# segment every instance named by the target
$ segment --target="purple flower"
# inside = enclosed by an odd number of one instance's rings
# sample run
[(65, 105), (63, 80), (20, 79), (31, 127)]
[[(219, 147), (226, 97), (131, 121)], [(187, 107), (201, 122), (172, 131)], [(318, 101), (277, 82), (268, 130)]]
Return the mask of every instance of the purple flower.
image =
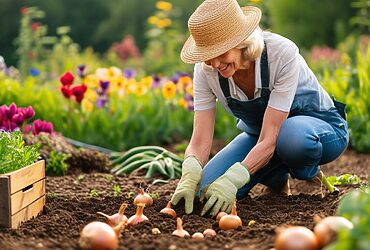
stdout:
[(97, 99), (96, 102), (96, 107), (100, 108), (104, 107), (107, 101), (107, 98), (103, 97), (101, 97)]
[(125, 78), (129, 78), (127, 79), (134, 77), (135, 73), (136, 72), (132, 69), (128, 69), (124, 70), (123, 74)]
[(104, 81), (100, 80), (100, 85), (103, 90), (107, 90), (109, 86), (110, 81), (109, 83), (109, 81)]
[(85, 74), (84, 73), (86, 66), (85, 64), (82, 64), (78, 65), (77, 69), (77, 73), (80, 78), (84, 78)]
[(171, 81), (176, 84), (179, 80), (180, 76), (181, 77), (179, 73), (176, 73), (176, 74), (172, 76)]
[(3, 119), (7, 120), (11, 120), (13, 116), (17, 113), (18, 110), (16, 105), (17, 104), (13, 103), (8, 107), (7, 105), (2, 105), (0, 108), (0, 118)]
[(192, 101), (193, 101), (193, 96), (188, 93), (186, 93), (184, 97), (184, 98), (187, 102)]
[(11, 120), (13, 122), (16, 124), (18, 125), (16, 126), (21, 126), (25, 120), (25, 118), (23, 114), (22, 113), (18, 113), (14, 115)]
[(20, 113), (22, 113), (25, 119), (27, 119), (32, 118), (35, 114), (34, 110), (33, 110), (32, 106), (28, 106), (30, 107), (23, 108), (19, 108)]
[(28, 125), (26, 125), (24, 129), (24, 133), (28, 134), (29, 133), (32, 131), (32, 126)]
[(52, 134), (54, 132), (53, 128), (53, 124), (50, 122), (43, 121), (39, 119), (33, 122), (33, 129), (32, 131), (33, 135), (36, 135), (40, 133), (40, 132), (44, 132)]
[(157, 75), (153, 75), (152, 78), (153, 79), (152, 82), (152, 88), (154, 88), (154, 89), (159, 87), (160, 85), (160, 79)]

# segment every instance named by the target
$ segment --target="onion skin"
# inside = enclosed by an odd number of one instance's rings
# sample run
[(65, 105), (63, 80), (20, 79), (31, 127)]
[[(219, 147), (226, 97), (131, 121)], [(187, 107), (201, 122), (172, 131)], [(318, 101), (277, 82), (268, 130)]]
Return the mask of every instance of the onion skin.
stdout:
[(171, 217), (175, 219), (177, 216), (177, 215), (174, 209), (171, 208), (171, 202), (169, 201), (166, 207), (161, 210), (160, 213), (164, 213), (170, 215)]
[(203, 233), (204, 236), (207, 237), (212, 237), (217, 235), (216, 231), (212, 229), (205, 229)]
[(177, 218), (177, 229), (171, 234), (181, 238), (188, 237), (190, 237), (190, 235), (187, 231), (183, 229), (182, 222), (181, 218)]
[(144, 211), (145, 204), (141, 203), (138, 203), (137, 206), (136, 214), (130, 217), (127, 222), (128, 225), (133, 226), (144, 221), (148, 221), (149, 220), (143, 213), (143, 209)]
[(204, 235), (202, 233), (198, 232), (197, 232), (193, 234), (192, 237), (192, 238), (201, 240), (204, 239)]
[(98, 250), (115, 250), (118, 246), (118, 242), (117, 231), (107, 224), (102, 222), (95, 221), (86, 225), (81, 232), (79, 242), (81, 249)]
[(236, 202), (235, 202), (232, 208), (231, 214), (222, 216), (220, 219), (219, 224), (220, 229), (225, 230), (238, 229), (236, 228), (242, 227), (242, 222), (239, 216), (237, 216), (236, 207)]
[(216, 220), (219, 222), (222, 216), (223, 217), (225, 215), (227, 215), (227, 213), (222, 211), (223, 212), (219, 212), (216, 217)]
[(318, 250), (319, 248), (318, 242), (316, 238), (314, 233), (306, 227), (298, 226), (294, 226), (283, 230), (279, 232), (275, 240), (275, 249), (278, 250)]
[(350, 230), (353, 228), (353, 224), (350, 221), (343, 217), (339, 216), (329, 216), (319, 221), (314, 228), (314, 233), (318, 241), (319, 246), (322, 247), (326, 246), (335, 241), (337, 237), (337, 234), (339, 230), (344, 229)]
[(145, 192), (143, 188), (140, 188), (139, 190), (140, 194), (137, 195), (134, 200), (134, 204), (136, 205), (140, 203), (144, 203), (147, 208), (149, 206), (152, 205), (153, 201), (152, 197), (147, 193)]
[(124, 203), (120, 206), (119, 212), (115, 214), (111, 215), (107, 215), (107, 214), (101, 212), (97, 212), (98, 214), (103, 216), (107, 218), (107, 223), (111, 226), (113, 227), (118, 225), (120, 222), (124, 222), (126, 223), (128, 219), (127, 218), (124, 214), (126, 207), (127, 209), (127, 205), (128, 204)]

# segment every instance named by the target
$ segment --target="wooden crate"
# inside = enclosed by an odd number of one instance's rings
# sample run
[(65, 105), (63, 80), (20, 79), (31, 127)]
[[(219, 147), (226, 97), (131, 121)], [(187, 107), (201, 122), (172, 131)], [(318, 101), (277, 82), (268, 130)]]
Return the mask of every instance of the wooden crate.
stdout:
[(23, 221), (26, 221), (37, 215), (42, 211), (45, 204), (45, 164), (44, 159), (26, 167), (10, 173), (0, 175), (0, 226), (11, 228), (18, 228)]

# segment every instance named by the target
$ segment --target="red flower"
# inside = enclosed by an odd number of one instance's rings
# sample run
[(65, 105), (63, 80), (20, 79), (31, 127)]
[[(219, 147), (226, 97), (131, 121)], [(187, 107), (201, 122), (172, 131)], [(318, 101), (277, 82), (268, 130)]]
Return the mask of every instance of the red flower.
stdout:
[(70, 87), (69, 86), (68, 84), (67, 86), (63, 86), (61, 87), (61, 91), (65, 97), (69, 99), (72, 95), (72, 91)]
[(35, 32), (39, 29), (41, 25), (40, 22), (33, 22), (31, 26), (32, 31)]
[(83, 84), (76, 86), (71, 89), (72, 93), (75, 97), (75, 98), (78, 103), (82, 103), (81, 102), (87, 89), (87, 86)]
[(68, 85), (72, 85), (74, 80), (74, 76), (69, 72), (67, 72), (62, 76), (60, 77), (60, 81), (64, 86)]

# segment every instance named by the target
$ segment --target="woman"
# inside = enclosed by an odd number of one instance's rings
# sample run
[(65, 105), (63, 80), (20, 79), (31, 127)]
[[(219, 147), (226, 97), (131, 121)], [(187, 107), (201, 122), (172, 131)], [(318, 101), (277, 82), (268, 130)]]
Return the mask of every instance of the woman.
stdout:
[[(184, 197), (186, 214), (192, 212), (194, 198), (196, 194), (207, 201), (201, 213), (203, 215), (212, 208), (210, 215), (215, 216), (220, 210), (229, 212), (235, 199), (244, 198), (257, 183), (261, 183), (278, 193), (286, 188), (289, 174), (295, 179), (310, 180), (321, 173), (319, 165), (333, 161), (344, 151), (348, 143), (348, 129), (344, 111), (344, 104), (332, 100), (319, 84), (317, 79), (309, 68), (293, 42), (277, 34), (262, 31), (258, 26), (262, 14), (258, 8), (249, 6), (241, 8), (235, 0), (205, 0), (195, 11), (187, 22), (191, 35), (184, 45), (181, 54), (181, 59), (187, 63), (194, 63), (194, 124), (193, 133), (185, 154), (182, 177), (172, 198), (173, 205)], [(242, 132), (208, 162), (214, 132), (216, 99), (232, 115), (237, 118), (237, 126)]]

